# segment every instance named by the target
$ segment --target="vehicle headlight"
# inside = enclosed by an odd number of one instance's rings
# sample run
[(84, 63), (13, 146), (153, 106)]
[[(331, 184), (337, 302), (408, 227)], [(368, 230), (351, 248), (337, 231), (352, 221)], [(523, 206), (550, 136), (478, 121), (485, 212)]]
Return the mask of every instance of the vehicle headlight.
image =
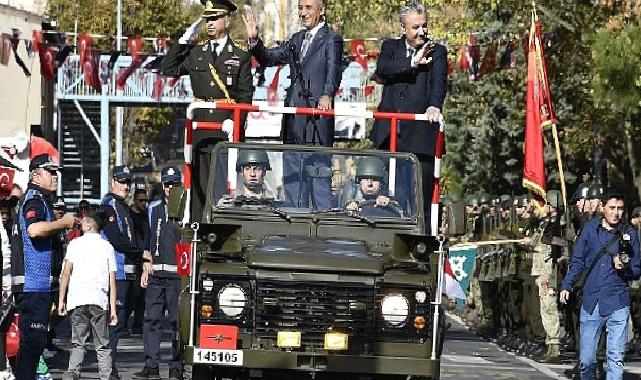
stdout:
[(391, 294), (384, 297), (382, 301), (381, 310), (383, 319), (393, 327), (399, 327), (405, 323), (409, 316), (409, 301), (403, 296), (399, 294)]
[(208, 278), (202, 281), (202, 286), (205, 291), (211, 291), (213, 290), (214, 282), (210, 279)]
[(247, 298), (243, 289), (237, 285), (226, 285), (218, 292), (218, 301), (219, 307), (224, 314), (229, 317), (238, 317), (243, 311), (247, 302)]

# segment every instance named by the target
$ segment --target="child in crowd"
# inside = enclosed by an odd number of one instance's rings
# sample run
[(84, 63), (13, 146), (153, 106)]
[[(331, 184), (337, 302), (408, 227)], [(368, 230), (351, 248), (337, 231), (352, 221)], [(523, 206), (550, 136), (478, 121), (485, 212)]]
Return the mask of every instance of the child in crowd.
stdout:
[(77, 380), (80, 374), (80, 367), (87, 349), (89, 336), (93, 336), (93, 342), (97, 353), (100, 379), (107, 380), (111, 376), (112, 360), (109, 345), (109, 325), (117, 324), (116, 305), (116, 282), (115, 278), (116, 266), (114, 249), (109, 242), (101, 238), (100, 231), (108, 222), (106, 212), (98, 208), (91, 208), (85, 214), (81, 224), (83, 235), (70, 242), (64, 260), (59, 297), (59, 314), (64, 315), (70, 310), (73, 348), (70, 355), (68, 370), (62, 379)]

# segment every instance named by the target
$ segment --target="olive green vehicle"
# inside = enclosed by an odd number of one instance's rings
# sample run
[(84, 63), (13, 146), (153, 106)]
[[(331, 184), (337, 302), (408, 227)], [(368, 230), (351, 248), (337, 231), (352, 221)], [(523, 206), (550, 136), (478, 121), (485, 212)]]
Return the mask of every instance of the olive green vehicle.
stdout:
[[(184, 230), (184, 240), (192, 243), (191, 277), (183, 277), (185, 290), (180, 299), (180, 336), (184, 351), (184, 376), (195, 380), (218, 378), (337, 379), (438, 379), (442, 344), (442, 317), (434, 317), (436, 304), (441, 304), (436, 290), (441, 240), (425, 234), (419, 162), (412, 154), (268, 144), (238, 144), (218, 143), (213, 151), (206, 193), (207, 200), (200, 217), (191, 217)], [(332, 207), (324, 210), (314, 206), (322, 196), (329, 196)]]

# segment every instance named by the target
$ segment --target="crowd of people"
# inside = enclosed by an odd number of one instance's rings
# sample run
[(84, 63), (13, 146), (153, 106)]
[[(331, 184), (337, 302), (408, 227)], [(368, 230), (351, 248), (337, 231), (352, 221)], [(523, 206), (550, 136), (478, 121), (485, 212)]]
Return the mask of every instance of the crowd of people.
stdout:
[[(641, 301), (639, 282), (641, 271), (639, 235), (641, 231), (641, 208), (627, 209), (623, 194), (615, 189), (605, 189), (599, 182), (588, 182), (580, 185), (570, 200), (566, 211), (560, 190), (547, 191), (547, 204), (541, 205), (526, 196), (513, 197), (507, 196), (493, 197), (483, 192), (466, 199), (467, 233), (461, 240), (479, 246), (462, 317), (483, 336), (494, 341), (506, 349), (544, 363), (560, 363), (563, 357), (576, 358), (576, 366), (565, 374), (572, 379), (601, 379), (607, 372), (607, 379), (622, 379), (625, 355), (638, 351), (641, 335), (638, 307)], [(626, 219), (626, 211), (632, 211)]]
[[(174, 358), (170, 370), (170, 379), (180, 379), (180, 354), (177, 337), (178, 298), (180, 281), (175, 263), (175, 244), (181, 241), (180, 233), (166, 213), (165, 202), (170, 190), (182, 183), (181, 171), (175, 166), (165, 167), (161, 172), (162, 189), (151, 203), (147, 188), (136, 188), (132, 195), (132, 174), (127, 166), (117, 166), (112, 169), (111, 190), (99, 204), (93, 205), (85, 200), (79, 202), (77, 212), (69, 213), (63, 199), (56, 195), (59, 166), (45, 153), (31, 159), (28, 186), (24, 191), (16, 184), (11, 194), (0, 199), (1, 231), (3, 262), (3, 303), (13, 303), (18, 316), (19, 344), (17, 352), (9, 358), (16, 379), (50, 379), (45, 359), (56, 355), (58, 349), (53, 342), (57, 319), (69, 316), (72, 348), (65, 379), (79, 379), (81, 366), (91, 338), (98, 356), (100, 379), (118, 380), (118, 349), (120, 337), (128, 333), (143, 335), (147, 363), (134, 377), (144, 379), (159, 379), (158, 369), (161, 334), (160, 326), (167, 310), (174, 333)], [(130, 206), (127, 200), (133, 195)]]

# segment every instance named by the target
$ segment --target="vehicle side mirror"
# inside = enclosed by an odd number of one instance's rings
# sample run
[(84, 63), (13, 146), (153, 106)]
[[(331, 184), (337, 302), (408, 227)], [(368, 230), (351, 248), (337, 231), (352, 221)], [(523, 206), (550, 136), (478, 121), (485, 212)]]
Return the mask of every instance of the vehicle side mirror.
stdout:
[(170, 219), (179, 220), (183, 218), (186, 202), (186, 190), (180, 187), (173, 187), (170, 191), (167, 202), (168, 218)]

